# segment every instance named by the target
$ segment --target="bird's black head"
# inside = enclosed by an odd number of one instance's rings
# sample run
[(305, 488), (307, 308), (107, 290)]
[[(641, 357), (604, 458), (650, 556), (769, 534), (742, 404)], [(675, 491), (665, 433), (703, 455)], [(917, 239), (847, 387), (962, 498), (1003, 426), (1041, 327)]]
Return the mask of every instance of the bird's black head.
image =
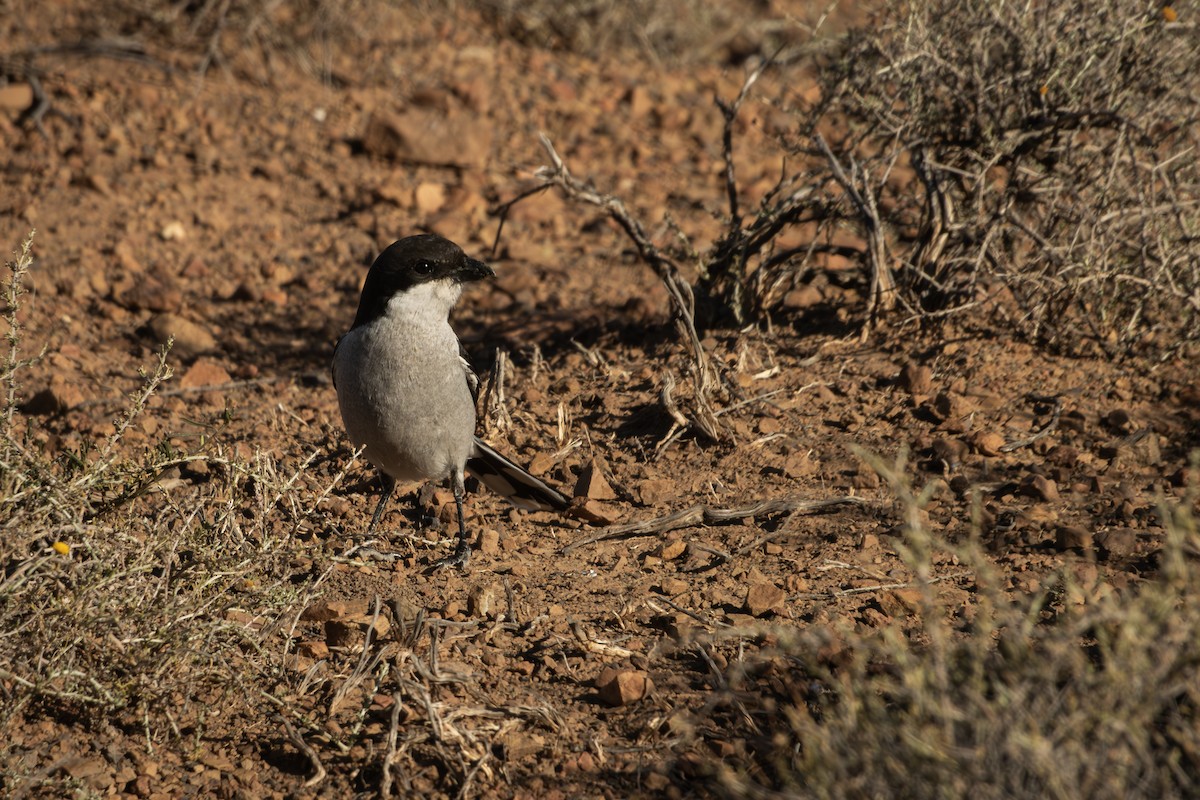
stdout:
[(468, 257), (455, 243), (435, 234), (420, 234), (402, 239), (392, 244), (377, 257), (370, 269), (364, 284), (357, 314), (353, 327), (357, 328), (383, 315), (390, 299), (399, 293), (408, 291), (422, 284), (440, 281), (461, 284), (495, 276), (494, 271), (484, 263)]

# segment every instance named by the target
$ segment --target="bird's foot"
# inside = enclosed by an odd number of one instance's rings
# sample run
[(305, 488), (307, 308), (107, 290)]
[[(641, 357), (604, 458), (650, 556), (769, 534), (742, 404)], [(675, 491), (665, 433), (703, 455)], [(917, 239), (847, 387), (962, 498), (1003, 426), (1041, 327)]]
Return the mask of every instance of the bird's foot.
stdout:
[(455, 567), (465, 569), (468, 563), (471, 552), (470, 544), (464, 540), (460, 540), (455, 550), (451, 555), (439, 560), (432, 565), (431, 571), (440, 571), (448, 568)]

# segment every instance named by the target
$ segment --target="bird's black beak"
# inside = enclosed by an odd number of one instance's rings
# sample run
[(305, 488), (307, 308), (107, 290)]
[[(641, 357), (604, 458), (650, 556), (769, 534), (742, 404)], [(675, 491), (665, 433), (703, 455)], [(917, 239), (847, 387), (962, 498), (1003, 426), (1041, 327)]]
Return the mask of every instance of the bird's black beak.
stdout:
[(464, 259), (462, 266), (456, 271), (455, 276), (460, 283), (473, 282), (496, 276), (494, 270), (489, 266), (482, 262), (468, 257)]

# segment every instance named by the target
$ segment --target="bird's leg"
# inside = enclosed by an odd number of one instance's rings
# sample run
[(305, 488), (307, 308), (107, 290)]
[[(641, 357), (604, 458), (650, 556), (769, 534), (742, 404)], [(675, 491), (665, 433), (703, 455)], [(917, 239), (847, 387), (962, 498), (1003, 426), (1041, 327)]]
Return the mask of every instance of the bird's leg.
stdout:
[(453, 567), (465, 568), (470, 557), (471, 549), (464, 521), (463, 503), (465, 492), (463, 471), (457, 468), (452, 475), (452, 488), (457, 510), (459, 533), (456, 548), (453, 554), (436, 562), (434, 566), (435, 570)]
[(396, 480), (380, 470), (379, 475), (382, 489), (382, 493), (374, 511), (367, 530), (359, 542), (354, 545), (343, 555), (347, 558), (356, 556), (369, 558), (382, 561), (392, 561), (400, 556), (381, 552), (371, 546), (375, 540), (371, 538), (382, 517), (387, 504), (395, 490)]
[(373, 513), (371, 521), (367, 530), (368, 537), (372, 534), (382, 518), (385, 508), (395, 490), (396, 480), (386, 473), (380, 471), (379, 474), (382, 490), (381, 496)]

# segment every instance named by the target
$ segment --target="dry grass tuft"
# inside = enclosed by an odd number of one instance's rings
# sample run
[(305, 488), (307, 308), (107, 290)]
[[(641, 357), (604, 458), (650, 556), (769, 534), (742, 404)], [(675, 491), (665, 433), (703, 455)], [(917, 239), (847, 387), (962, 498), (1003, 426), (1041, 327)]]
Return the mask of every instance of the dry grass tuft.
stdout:
[[(263, 470), (216, 453), (180, 454), (165, 443), (142, 450), (125, 445), (124, 435), (147, 410), (147, 401), (171, 375), (165, 349), (114, 423), (114, 433), (96, 447), (49, 457), (37, 442), (33, 424), (23, 424), (19, 410), (20, 374), (32, 361), (22, 357), (21, 312), (22, 284), (34, 263), (31, 237), (8, 265), (9, 275), (4, 294), (9, 348), (3, 365), (6, 395), (0, 421), (0, 617), (0, 730), (10, 744), (26, 719), (62, 714), (79, 721), (134, 725), (151, 741), (181, 736), (177, 720), (186, 717), (191, 725), (228, 701), (239, 703), (271, 683), (280, 663), (281, 648), (271, 644), (298, 594), (279, 561), (279, 536), (264, 516), (247, 521), (242, 510), (277, 487)], [(207, 460), (213, 477), (199, 486), (189, 486), (170, 471), (186, 460)], [(4, 784), (15, 787), (23, 776), (6, 773)]]
[[(1194, 508), (1198, 492), (1178, 506), (1162, 505), (1167, 536), (1156, 578), (1117, 592), (1087, 569), (1065, 568), (1038, 593), (1013, 597), (1000, 585), (977, 541), (949, 544), (922, 527), (920, 509), (929, 497), (909, 487), (902, 466), (870, 459), (892, 489), (903, 524), (897, 547), (914, 576), (920, 599), (910, 619), (898, 618), (873, 633), (822, 627), (771, 631), (777, 644), (733, 665), (713, 686), (713, 716), (700, 732), (721, 742), (745, 736), (747, 751), (705, 772), (729, 797), (805, 796), (839, 798), (919, 796), (1002, 798), (1087, 797), (1095, 798), (1192, 797), (1200, 787), (1200, 691), (1194, 677), (1200, 661), (1200, 611), (1193, 599), (1200, 590), (1200, 567), (1194, 556), (1200, 543)], [(965, 564), (975, 598), (970, 606), (952, 610), (939, 599), (938, 582), (945, 572), (962, 573)], [(695, 758), (684, 758), (681, 769), (695, 769)], [(728, 631), (720, 638), (745, 637), (745, 632)]]

